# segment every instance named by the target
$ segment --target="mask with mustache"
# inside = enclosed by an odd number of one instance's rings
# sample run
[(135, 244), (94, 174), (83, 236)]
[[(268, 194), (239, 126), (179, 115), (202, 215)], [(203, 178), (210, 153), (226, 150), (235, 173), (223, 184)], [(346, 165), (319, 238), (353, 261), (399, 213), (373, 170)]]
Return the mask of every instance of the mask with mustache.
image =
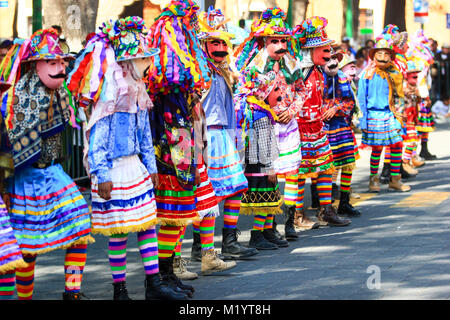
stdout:
[(216, 57), (222, 58), (228, 56), (228, 52), (224, 51), (214, 51), (210, 53), (212, 54), (211, 55), (215, 56)]
[(285, 37), (271, 37), (269, 36), (265, 38), (265, 47), (269, 56), (273, 59), (276, 60), (280, 60), (284, 55), (287, 51), (287, 38)]
[(36, 71), (42, 83), (47, 87), (54, 90), (59, 88), (63, 83), (66, 77), (66, 73), (65, 71), (66, 67), (64, 59), (53, 59), (51, 60), (41, 60), (36, 62)]
[(330, 61), (331, 57), (331, 46), (327, 45), (325, 46), (324, 46), (313, 48), (311, 54), (313, 62), (316, 65), (323, 66)]
[(325, 66), (324, 69), (326, 73), (330, 76), (335, 76), (338, 72), (338, 63), (339, 63), (337, 59), (335, 58), (331, 58)]
[(211, 41), (207, 41), (204, 48), (206, 52), (208, 57), (212, 59), (217, 63), (222, 63), (229, 54), (228, 51), (228, 46), (226, 42), (222, 40), (218, 39), (215, 39)]

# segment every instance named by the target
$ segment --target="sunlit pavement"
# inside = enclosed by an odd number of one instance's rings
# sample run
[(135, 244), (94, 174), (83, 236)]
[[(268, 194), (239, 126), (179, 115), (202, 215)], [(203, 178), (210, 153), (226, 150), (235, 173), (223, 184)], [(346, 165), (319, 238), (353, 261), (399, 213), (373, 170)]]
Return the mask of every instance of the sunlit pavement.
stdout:
[[(319, 229), (299, 232), (300, 240), (290, 243), (289, 247), (276, 250), (262, 251), (251, 259), (237, 261), (237, 266), (231, 270), (185, 282), (195, 286), (194, 299), (208, 300), (251, 299), (296, 300), (324, 299), (450, 299), (450, 124), (441, 122), (435, 132), (430, 134), (429, 150), (438, 156), (438, 160), (427, 162), (414, 180), (404, 181), (412, 187), (411, 192), (403, 193), (389, 192), (386, 184), (378, 195), (368, 192), (370, 150), (362, 150), (353, 179), (353, 190), (362, 197), (353, 201), (362, 214), (346, 227), (323, 227)], [(89, 245), (87, 262), (84, 272), (82, 290), (89, 299), (112, 300), (112, 281), (108, 258), (107, 237), (97, 235), (95, 244)], [(41, 255), (37, 260), (35, 290), (34, 299), (60, 299), (64, 288), (64, 250)], [(136, 235), (130, 233), (128, 247), (127, 285), (130, 297), (137, 300), (144, 300), (144, 271), (137, 245)], [(248, 243), (253, 220), (251, 216), (241, 216), (238, 225), (242, 233), (238, 240), (244, 244)], [(182, 256), (189, 259), (192, 240), (192, 227), (188, 227), (182, 250)], [(220, 251), (223, 217), (218, 217), (216, 227), (216, 248)], [(200, 273), (200, 262), (189, 262), (188, 270)], [(306, 186), (305, 205), (310, 206), (309, 181)], [(278, 231), (284, 232), (283, 218), (277, 215)], [(315, 219), (314, 211), (308, 210), (309, 217)]]

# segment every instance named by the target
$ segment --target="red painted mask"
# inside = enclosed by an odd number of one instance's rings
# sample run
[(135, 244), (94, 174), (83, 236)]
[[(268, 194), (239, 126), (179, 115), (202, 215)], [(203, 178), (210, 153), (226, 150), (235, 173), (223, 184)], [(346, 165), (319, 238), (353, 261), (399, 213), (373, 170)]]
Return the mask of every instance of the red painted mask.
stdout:
[(327, 45), (328, 46), (323, 46), (315, 48), (314, 47), (311, 54), (312, 56), (312, 60), (315, 65), (323, 66), (328, 63), (328, 62), (331, 58), (331, 46)]
[(412, 73), (407, 73), (407, 82), (412, 86), (417, 86), (418, 81), (418, 77), (419, 73), (417, 72), (410, 72)]
[(228, 46), (225, 41), (218, 39), (214, 39), (214, 40), (206, 42), (206, 49), (208, 57), (214, 60), (215, 62), (220, 63), (224, 61), (228, 55)]
[(279, 60), (288, 52), (287, 49), (287, 37), (270, 37), (270, 36), (265, 38), (265, 46), (269, 56), (273, 59), (275, 60)]
[(50, 60), (41, 60), (36, 63), (36, 71), (40, 79), (45, 86), (51, 89), (58, 89), (63, 83), (66, 77), (66, 65), (64, 59), (54, 59)]

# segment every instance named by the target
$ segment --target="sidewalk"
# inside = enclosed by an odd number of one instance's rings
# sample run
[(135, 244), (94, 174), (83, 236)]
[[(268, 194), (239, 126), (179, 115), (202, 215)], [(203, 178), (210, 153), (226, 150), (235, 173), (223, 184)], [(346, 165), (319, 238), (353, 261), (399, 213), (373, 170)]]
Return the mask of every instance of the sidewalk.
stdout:
[[(201, 276), (193, 281), (185, 281), (195, 287), (194, 300), (275, 300), (348, 299), (352, 300), (397, 299), (450, 299), (450, 163), (450, 124), (437, 124), (438, 130), (430, 134), (429, 149), (438, 156), (438, 160), (426, 163), (415, 180), (408, 181), (413, 190), (408, 193), (389, 193), (385, 184), (378, 195), (368, 193), (369, 165), (370, 150), (362, 150), (353, 179), (353, 191), (362, 195), (357, 207), (362, 211), (362, 216), (354, 219), (348, 227), (325, 227), (300, 233), (300, 240), (290, 243), (290, 247), (266, 252), (262, 251), (247, 261), (237, 261), (237, 267), (219, 274)], [(81, 290), (91, 299), (112, 300), (112, 283), (108, 260), (108, 238), (96, 235), (96, 243), (88, 246), (88, 256)], [(64, 250), (38, 256), (36, 267), (35, 299), (60, 300), (64, 287)], [(128, 246), (127, 284), (130, 296), (134, 300), (144, 300), (144, 271), (137, 245), (136, 234), (130, 234)], [(247, 245), (253, 220), (253, 216), (241, 216), (238, 225), (242, 232), (239, 241)], [(181, 254), (186, 258), (190, 257), (190, 249), (192, 242), (192, 227), (188, 226)], [(216, 249), (220, 250), (223, 218), (219, 216), (215, 230)], [(200, 272), (200, 263), (192, 261), (188, 266), (189, 271)], [(305, 205), (310, 206), (309, 180), (305, 188)], [(277, 215), (278, 230), (284, 232), (283, 218)], [(309, 211), (310, 218), (315, 218), (313, 211)]]

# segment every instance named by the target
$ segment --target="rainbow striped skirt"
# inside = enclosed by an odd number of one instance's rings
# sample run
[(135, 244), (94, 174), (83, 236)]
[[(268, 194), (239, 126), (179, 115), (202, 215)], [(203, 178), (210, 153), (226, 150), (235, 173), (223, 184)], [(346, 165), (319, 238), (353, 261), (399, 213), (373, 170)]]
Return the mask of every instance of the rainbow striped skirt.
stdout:
[(274, 127), (277, 139), (277, 143), (279, 151), (279, 155), (277, 159), (274, 164), (275, 170), (278, 174), (296, 174), (301, 163), (302, 155), (301, 156), (300, 135), (296, 119), (292, 119), (289, 123), (286, 124), (276, 123)]
[(219, 202), (232, 196), (246, 191), (248, 186), (247, 180), (244, 174), (244, 170), (242, 165), (240, 162), (240, 157), (234, 143), (226, 129), (220, 129), (208, 128), (208, 175), (213, 187)]
[(14, 269), (20, 267), (25, 267), (27, 264), (23, 261), (22, 254), (10, 224), (10, 219), (4, 203), (0, 195), (0, 274)]
[(369, 110), (367, 117), (367, 129), (362, 130), (362, 144), (369, 146), (385, 146), (392, 145), (398, 142), (402, 141), (402, 127), (399, 121), (395, 118), (393, 113), (388, 109), (386, 110), (376, 110), (378, 111)]
[(78, 244), (93, 242), (95, 240), (90, 236), (91, 230), (91, 222), (89, 208), (83, 196), (74, 182), (64, 171), (60, 163), (43, 169), (30, 167), (15, 173), (7, 187), (11, 198), (10, 222), (17, 240), (23, 253), (37, 254), (68, 247)]
[(256, 215), (261, 213), (274, 214), (278, 214), (282, 213), (281, 206), (283, 202), (278, 184), (271, 183), (268, 179), (268, 175), (262, 166), (255, 164), (247, 164), (245, 170), (245, 174), (248, 180), (248, 189), (244, 194), (241, 201), (240, 213), (247, 214), (254, 214)]
[(430, 108), (426, 106), (425, 102), (421, 102), (416, 126), (416, 130), (419, 132), (433, 132), (435, 129), (434, 119)]
[(218, 199), (215, 194), (214, 190), (207, 173), (206, 166), (202, 165), (199, 169), (200, 177), (200, 185), (196, 189), (195, 193), (196, 197), (196, 210), (200, 218), (207, 216), (205, 215), (218, 217), (220, 214), (220, 210), (218, 204)]
[(147, 230), (151, 226), (156, 225), (156, 204), (152, 180), (146, 168), (142, 163), (137, 155), (122, 157), (113, 160), (113, 166), (110, 170), (110, 174), (113, 185), (110, 200), (105, 200), (98, 195), (98, 184), (96, 176), (92, 176), (91, 184), (92, 194), (92, 221), (93, 233), (98, 233), (106, 235), (120, 234)]
[(299, 178), (304, 179), (312, 177), (316, 177), (321, 173), (326, 174), (330, 174), (334, 171), (333, 154), (326, 133), (323, 129), (323, 123), (321, 119), (314, 121), (304, 122), (300, 119), (298, 121), (301, 143), (301, 151), (302, 155), (301, 164), (299, 168)]
[(351, 128), (348, 124), (345, 118), (341, 117), (333, 117), (331, 120), (324, 123), (324, 130), (326, 131), (333, 155), (333, 163), (336, 168), (341, 168), (344, 170), (352, 170), (355, 166), (356, 159), (355, 158), (355, 137), (353, 132)]

